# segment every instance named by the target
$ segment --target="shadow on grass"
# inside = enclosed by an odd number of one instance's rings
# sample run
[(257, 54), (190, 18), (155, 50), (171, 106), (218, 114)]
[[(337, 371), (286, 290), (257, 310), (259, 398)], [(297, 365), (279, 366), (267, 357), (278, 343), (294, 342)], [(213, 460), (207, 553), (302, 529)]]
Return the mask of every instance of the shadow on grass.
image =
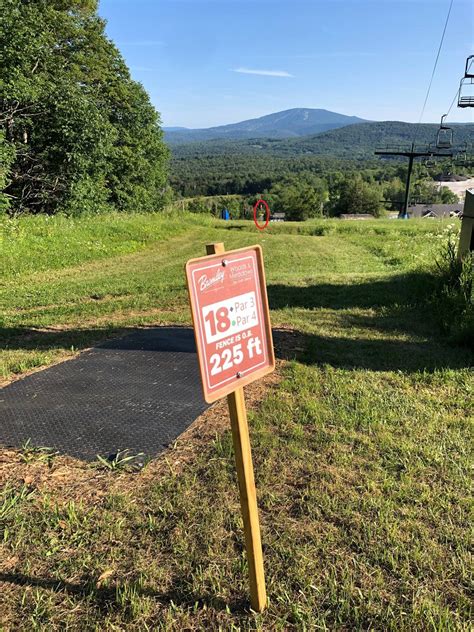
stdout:
[[(431, 372), (441, 369), (461, 369), (473, 366), (474, 356), (469, 350), (453, 345), (435, 336), (416, 340), (392, 339), (382, 336), (375, 338), (348, 337), (312, 334), (288, 330), (275, 330), (274, 339), (277, 357), (286, 360), (296, 360), (304, 364), (316, 366), (328, 365), (346, 370), (397, 371), (408, 373), (423, 371)], [(378, 324), (378, 319), (374, 319), (373, 327), (382, 330), (386, 323)], [(402, 329), (395, 325), (389, 325), (387, 329), (398, 333)], [(354, 321), (352, 315), (349, 320)]]
[(0, 348), (10, 350), (31, 350), (46, 351), (64, 348), (69, 349), (73, 348), (78, 350), (83, 349), (112, 337), (119, 336), (127, 331), (126, 329), (109, 327), (103, 328), (79, 329), (51, 329), (45, 328), (37, 329), (29, 327), (16, 327), (8, 328), (4, 327), (0, 329)]
[[(286, 329), (274, 330), (275, 355), (282, 359), (296, 359), (309, 364), (325, 364), (348, 369), (367, 369), (377, 371), (401, 370), (410, 372), (424, 370), (431, 371), (442, 368), (464, 368), (472, 365), (472, 355), (469, 351), (456, 346), (443, 339), (426, 300), (435, 287), (434, 277), (428, 273), (413, 272), (388, 278), (358, 283), (324, 283), (305, 286), (268, 285), (269, 302), (272, 309), (301, 308), (308, 311), (302, 317), (317, 324), (317, 315), (310, 311), (322, 308), (340, 311), (337, 325), (349, 334), (340, 336), (312, 334)], [(185, 352), (196, 353), (192, 329), (185, 327), (115, 328), (112, 327), (68, 330), (38, 330), (18, 327), (0, 329), (0, 340), (3, 348), (15, 350), (25, 349), (43, 351), (74, 348), (79, 350), (96, 345), (103, 349)], [(349, 309), (375, 309), (367, 314), (350, 313)], [(354, 336), (354, 329), (363, 330), (364, 337)]]
[[(193, 330), (188, 327), (159, 326), (142, 328), (133, 327), (125, 328), (101, 328), (66, 330), (38, 330), (30, 328), (0, 328), (0, 345), (3, 349), (47, 351), (57, 349), (69, 349), (73, 347), (78, 350), (87, 348), (93, 345), (101, 349), (183, 352), (196, 353), (195, 343)], [(278, 357), (283, 359), (299, 357), (304, 350), (300, 345), (301, 333), (289, 330), (274, 330), (274, 343)]]
[[(468, 349), (457, 346), (442, 337), (436, 318), (426, 300), (435, 289), (435, 279), (430, 273), (407, 273), (386, 279), (347, 284), (332, 284), (326, 283), (303, 286), (271, 285), (267, 288), (271, 309), (297, 308), (308, 310), (297, 316), (316, 326), (318, 316), (310, 310), (329, 309), (340, 311), (337, 320), (338, 334), (342, 329), (343, 335), (301, 333), (300, 347), (304, 347), (305, 353), (298, 359), (304, 363), (317, 365), (326, 364), (343, 369), (365, 369), (375, 371), (432, 371), (444, 368), (458, 369), (473, 366), (473, 355)], [(374, 310), (363, 314), (348, 311), (353, 309)]]
[(467, 349), (451, 346), (446, 343), (432, 339), (416, 341), (377, 339), (357, 339), (338, 337), (327, 337), (316, 335), (306, 335), (306, 352), (300, 361), (309, 365), (320, 365), (327, 364), (336, 368), (351, 369), (363, 369), (373, 371), (401, 371), (407, 373), (423, 371), (431, 372), (441, 369), (459, 369), (471, 367), (473, 363), (473, 356)]
[(401, 275), (392, 276), (387, 279), (378, 279), (359, 283), (355, 282), (348, 284), (324, 283), (307, 286), (270, 285), (267, 289), (271, 309), (296, 308), (315, 309), (319, 308), (338, 309), (388, 307), (399, 305), (414, 305), (423, 301), (435, 287), (434, 276), (427, 273), (414, 272)]
[(111, 605), (121, 609), (125, 606), (117, 600), (120, 589), (132, 588), (139, 597), (146, 597), (154, 599), (164, 605), (179, 604), (184, 606), (198, 604), (202, 607), (211, 607), (218, 610), (225, 610), (228, 608), (235, 613), (249, 611), (249, 605), (244, 599), (227, 602), (218, 597), (197, 594), (183, 589), (179, 587), (186, 584), (186, 578), (178, 579), (169, 591), (162, 592), (141, 586), (133, 582), (123, 585), (118, 584), (112, 587), (98, 587), (95, 580), (79, 584), (53, 578), (29, 576), (21, 573), (0, 573), (0, 581), (21, 586), (41, 588), (55, 592), (65, 592), (74, 596), (93, 598), (99, 607), (109, 609)]
[(217, 225), (214, 227), (221, 229), (229, 230), (242, 231), (246, 231), (248, 232), (252, 228), (244, 225)]
[(87, 348), (93, 345), (103, 349), (158, 351), (195, 352), (194, 336), (192, 330), (187, 327), (170, 327), (165, 326), (142, 328), (133, 327), (113, 328), (67, 329), (63, 330), (23, 328), (0, 328), (0, 341), (2, 349), (18, 350), (22, 349), (27, 350), (47, 351), (57, 349), (68, 349), (73, 348), (79, 350)]

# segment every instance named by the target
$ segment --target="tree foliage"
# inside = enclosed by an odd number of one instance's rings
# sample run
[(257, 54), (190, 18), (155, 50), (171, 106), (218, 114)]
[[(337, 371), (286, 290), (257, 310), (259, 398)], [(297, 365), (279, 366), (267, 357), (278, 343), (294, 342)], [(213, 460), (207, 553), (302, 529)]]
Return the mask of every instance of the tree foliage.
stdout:
[(61, 210), (70, 213), (113, 207), (123, 210), (153, 210), (161, 206), (166, 185), (167, 150), (163, 142), (158, 116), (141, 85), (132, 80), (120, 53), (104, 33), (105, 22), (97, 16), (97, 0), (4, 0), (0, 28), (0, 42), (2, 75), (0, 83), (0, 120), (3, 130), (0, 140), (0, 157), (4, 159), (2, 206), (15, 213), (24, 211), (53, 213)]
[(288, 178), (282, 182), (273, 186), (265, 197), (269, 202), (271, 206), (272, 212), (284, 212), (287, 219), (297, 221), (303, 221), (310, 218), (322, 216), (323, 206), (327, 199), (328, 194), (326, 182), (320, 178), (303, 175), (303, 176)]
[(450, 204), (459, 202), (458, 197), (447, 187), (440, 187), (432, 181), (424, 179), (419, 179), (414, 184), (411, 199), (411, 203), (430, 204), (441, 203)]
[(349, 214), (370, 214), (376, 217), (380, 215), (382, 209), (381, 192), (380, 188), (364, 181), (359, 174), (345, 179), (340, 184), (338, 193), (333, 200), (330, 209), (332, 215)]

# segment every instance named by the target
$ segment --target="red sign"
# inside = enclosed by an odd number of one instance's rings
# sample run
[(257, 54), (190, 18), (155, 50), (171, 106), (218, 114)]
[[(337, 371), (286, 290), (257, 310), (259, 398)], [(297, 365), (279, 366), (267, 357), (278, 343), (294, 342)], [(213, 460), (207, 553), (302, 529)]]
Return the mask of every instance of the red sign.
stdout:
[(205, 401), (210, 403), (274, 370), (275, 364), (261, 247), (255, 246), (190, 260), (185, 267)]

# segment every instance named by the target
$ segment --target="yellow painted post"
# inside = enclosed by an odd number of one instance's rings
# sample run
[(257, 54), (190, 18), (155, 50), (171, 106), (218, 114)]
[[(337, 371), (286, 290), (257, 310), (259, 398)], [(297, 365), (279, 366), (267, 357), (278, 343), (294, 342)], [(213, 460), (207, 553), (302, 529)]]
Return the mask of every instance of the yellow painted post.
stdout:
[[(243, 388), (238, 388), (227, 396), (230, 416), (237, 473), (239, 488), (241, 509), (243, 521), (249, 574), (250, 592), (252, 609), (257, 612), (262, 612), (266, 606), (267, 600), (266, 594), (260, 529), (252, 457), (244, 394)], [(225, 250), (223, 242), (206, 245), (207, 254), (223, 254)]]

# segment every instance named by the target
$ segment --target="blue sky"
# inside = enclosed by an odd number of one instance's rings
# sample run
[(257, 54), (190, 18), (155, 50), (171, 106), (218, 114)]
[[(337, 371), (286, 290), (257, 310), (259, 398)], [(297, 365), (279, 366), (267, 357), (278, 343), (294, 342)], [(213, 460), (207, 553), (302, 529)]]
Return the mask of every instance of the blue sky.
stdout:
[[(418, 121), (449, 5), (448, 0), (100, 0), (99, 14), (107, 20), (107, 33), (120, 49), (135, 79), (144, 85), (166, 126), (204, 127), (234, 122), (294, 107), (323, 108), (368, 119)], [(423, 122), (437, 122), (449, 106), (457, 89), (467, 55), (473, 54), (474, 8), (473, 0), (455, 0)], [(473, 121), (473, 109), (462, 110), (454, 106), (449, 117), (450, 121)]]

